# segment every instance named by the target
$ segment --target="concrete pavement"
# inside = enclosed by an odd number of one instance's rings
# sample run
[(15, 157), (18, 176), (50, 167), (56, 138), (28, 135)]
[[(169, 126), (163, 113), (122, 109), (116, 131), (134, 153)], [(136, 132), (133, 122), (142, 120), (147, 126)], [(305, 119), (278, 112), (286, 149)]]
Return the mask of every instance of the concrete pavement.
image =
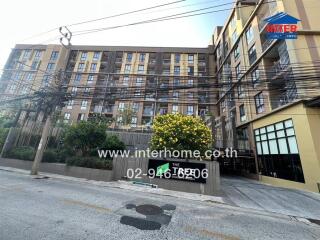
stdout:
[(320, 220), (320, 194), (306, 191), (276, 187), (262, 183), (257, 181), (239, 177), (223, 177), (221, 180), (221, 185), (222, 197), (225, 203), (240, 207), (278, 213), (287, 215)]
[(130, 190), (96, 185), (89, 182), (50, 178), (35, 179), (28, 175), (15, 172), (0, 171), (0, 239), (10, 240), (33, 239), (64, 239), (68, 240), (79, 239), (170, 239), (174, 240), (179, 239), (286, 239), (320, 239), (320, 229), (319, 225), (297, 219), (289, 216), (235, 207), (219, 203), (210, 203), (203, 201), (161, 195), (148, 192)]

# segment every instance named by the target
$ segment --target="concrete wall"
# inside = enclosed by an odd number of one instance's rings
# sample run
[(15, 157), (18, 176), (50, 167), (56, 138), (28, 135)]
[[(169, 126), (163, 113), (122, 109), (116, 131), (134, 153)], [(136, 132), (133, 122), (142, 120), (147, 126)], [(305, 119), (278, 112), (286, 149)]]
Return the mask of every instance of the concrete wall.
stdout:
[[(188, 162), (201, 163), (205, 163), (208, 170), (209, 177), (207, 179), (205, 184), (200, 183), (196, 183), (188, 181), (183, 181), (168, 179), (162, 179), (156, 178), (152, 179), (147, 176), (144, 176), (140, 179), (130, 179), (136, 181), (158, 185), (158, 187), (167, 189), (171, 190), (187, 192), (203, 194), (212, 195), (220, 190), (220, 178), (219, 163), (215, 161), (205, 161), (191, 160)], [(127, 168), (135, 169), (140, 168), (144, 174), (148, 172), (148, 158), (135, 158), (133, 157), (125, 159), (120, 157), (113, 159), (114, 180), (127, 179), (123, 177), (127, 176)], [(174, 159), (174, 161), (186, 161), (184, 160), (178, 160)]]
[[(40, 171), (50, 173), (57, 174), (74, 177), (83, 178), (91, 180), (104, 181), (112, 181), (112, 171), (108, 170), (93, 169), (73, 166), (66, 166), (65, 164), (51, 163), (41, 163), (40, 166)], [(33, 161), (26, 161), (22, 160), (10, 159), (1, 158), (0, 161), (0, 165), (3, 166), (16, 168), (28, 170), (31, 170), (32, 165)]]

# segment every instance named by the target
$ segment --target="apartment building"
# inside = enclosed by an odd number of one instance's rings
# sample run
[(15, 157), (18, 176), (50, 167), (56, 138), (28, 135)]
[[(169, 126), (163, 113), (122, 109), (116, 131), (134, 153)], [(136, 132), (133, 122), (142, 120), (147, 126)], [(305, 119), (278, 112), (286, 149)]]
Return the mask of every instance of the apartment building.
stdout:
[[(320, 7), (319, 0), (237, 0), (224, 26), (217, 27), (212, 38), (212, 44), (206, 48), (133, 47), (101, 46), (71, 46), (69, 50), (57, 45), (17, 45), (12, 51), (1, 79), (3, 97), (7, 98), (50, 86), (50, 73), (64, 70), (63, 84), (70, 97), (62, 111), (63, 121), (70, 124), (93, 117), (102, 116), (114, 119), (111, 127), (116, 129), (149, 130), (153, 119), (157, 114), (178, 113), (202, 117), (213, 130), (215, 148), (222, 150), (231, 147), (238, 150), (238, 158), (220, 159), (222, 171), (243, 174), (273, 184), (286, 187), (303, 188), (319, 192), (320, 174), (320, 138), (320, 102), (319, 66), (320, 56), (320, 28), (317, 23), (317, 11)], [(290, 21), (297, 22), (297, 39), (272, 39), (268, 37), (269, 19), (277, 14), (281, 17), (286, 14)]]
[[(129, 128), (133, 130), (149, 130), (153, 119), (157, 114), (178, 113), (202, 117), (210, 123), (208, 119), (213, 111), (215, 98), (210, 82), (213, 76), (208, 69), (214, 58), (209, 54), (210, 48), (174, 48), (140, 47), (80, 46), (73, 46), (68, 50), (58, 45), (37, 46), (29, 45), (17, 45), (10, 56), (2, 78), (2, 88), (8, 98), (24, 94), (29, 94), (40, 89), (49, 89), (51, 84), (55, 84), (53, 75), (57, 74), (59, 70), (63, 71), (62, 85), (70, 98), (62, 110), (63, 122), (72, 124), (98, 115), (113, 119), (112, 128)], [(21, 86), (26, 87), (30, 91), (24, 91)]]
[(66, 70), (66, 77), (65, 82), (72, 97), (63, 110), (64, 120), (70, 122), (75, 122), (99, 115), (114, 118), (112, 128), (129, 128), (139, 130), (144, 129), (150, 129), (154, 116), (158, 114), (177, 113), (204, 117), (214, 110), (213, 98), (209, 83), (211, 77), (209, 71), (209, 48), (162, 48), (140, 47), (104, 47), (82, 46), (72, 46)]
[[(320, 8), (320, 2), (315, 0), (279, 0), (275, 1), (237, 1), (224, 27), (217, 27), (213, 36), (213, 44), (215, 48), (217, 82), (220, 88), (217, 104), (215, 131), (217, 148), (232, 147), (239, 150), (240, 156), (236, 159), (225, 159), (220, 162), (227, 169), (237, 170), (267, 182), (280, 185), (301, 188), (306, 188), (313, 191), (319, 191), (320, 174), (319, 141), (315, 139), (314, 133), (319, 131), (319, 126), (312, 125), (312, 121), (320, 121), (319, 114), (319, 106), (314, 98), (320, 95), (319, 67), (320, 53), (320, 29), (317, 19), (317, 12)], [(268, 23), (266, 19), (278, 13), (285, 13), (289, 15), (285, 19), (292, 21), (296, 19), (298, 28), (297, 39), (268, 39)], [(311, 104), (301, 100), (313, 99)]]

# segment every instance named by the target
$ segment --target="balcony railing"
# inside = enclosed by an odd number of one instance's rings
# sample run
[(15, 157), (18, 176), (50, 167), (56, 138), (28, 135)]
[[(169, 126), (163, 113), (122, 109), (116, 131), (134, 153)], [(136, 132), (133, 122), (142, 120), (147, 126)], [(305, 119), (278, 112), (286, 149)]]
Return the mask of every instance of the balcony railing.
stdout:
[(275, 40), (271, 39), (267, 39), (262, 45), (262, 52), (266, 51), (270, 46), (273, 42)]

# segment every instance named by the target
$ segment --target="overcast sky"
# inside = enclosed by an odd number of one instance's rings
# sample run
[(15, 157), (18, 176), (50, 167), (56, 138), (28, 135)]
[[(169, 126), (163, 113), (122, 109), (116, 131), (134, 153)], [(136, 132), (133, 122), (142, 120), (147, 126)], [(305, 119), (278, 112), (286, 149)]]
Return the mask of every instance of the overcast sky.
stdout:
[[(11, 50), (16, 43), (26, 43), (37, 44), (58, 43), (59, 33), (57, 30), (34, 38), (25, 39), (36, 34), (47, 31), (53, 28), (78, 22), (107, 16), (167, 3), (175, 1), (173, 0), (79, 0), (30, 0), (26, 1), (20, 0), (1, 1), (1, 9), (0, 20), (2, 36), (0, 47), (0, 68), (2, 69)], [(181, 19), (121, 28), (73, 37), (72, 44), (101, 45), (120, 45), (143, 46), (164, 46), (205, 47), (209, 44), (214, 28), (218, 25), (222, 25), (226, 19), (230, 11), (224, 11), (217, 13), (213, 13), (206, 15)], [(107, 27), (136, 22), (143, 20), (194, 10), (211, 6), (233, 2), (233, 0), (187, 0), (179, 3), (138, 13), (77, 26), (69, 27), (73, 32), (96, 28)], [(206, 11), (231, 8), (232, 5), (228, 5)], [(50, 43), (45, 41), (51, 39)]]

